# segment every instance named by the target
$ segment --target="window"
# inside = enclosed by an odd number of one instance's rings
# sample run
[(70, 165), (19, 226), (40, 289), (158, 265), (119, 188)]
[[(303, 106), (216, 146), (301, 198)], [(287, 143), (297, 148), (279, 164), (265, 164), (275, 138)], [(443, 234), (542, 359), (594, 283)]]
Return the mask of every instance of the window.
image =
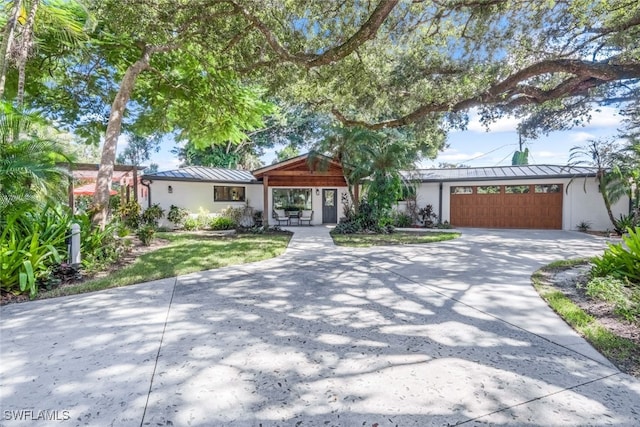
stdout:
[(505, 186), (505, 193), (508, 194), (525, 194), (530, 192), (530, 186), (526, 185), (509, 185)]
[(543, 184), (541, 185), (535, 185), (535, 193), (557, 193), (561, 192), (561, 185), (557, 184)]
[(273, 203), (273, 209), (296, 210), (312, 210), (312, 189), (301, 189), (291, 188), (289, 189), (272, 189)]
[(245, 201), (245, 187), (233, 186), (214, 186), (214, 201), (236, 201), (241, 202)]
[(489, 186), (478, 186), (477, 189), (477, 194), (500, 194), (500, 186), (495, 185), (491, 185)]
[(455, 187), (451, 187), (451, 194), (473, 194), (473, 188), (469, 186), (453, 186)]

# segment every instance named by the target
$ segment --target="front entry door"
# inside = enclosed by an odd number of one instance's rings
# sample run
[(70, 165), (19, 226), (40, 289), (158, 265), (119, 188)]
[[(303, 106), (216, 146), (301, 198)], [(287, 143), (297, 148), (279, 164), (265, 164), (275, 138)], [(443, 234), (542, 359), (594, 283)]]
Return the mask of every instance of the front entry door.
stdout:
[(337, 189), (323, 189), (323, 208), (322, 212), (323, 218), (323, 223), (330, 224), (337, 223)]

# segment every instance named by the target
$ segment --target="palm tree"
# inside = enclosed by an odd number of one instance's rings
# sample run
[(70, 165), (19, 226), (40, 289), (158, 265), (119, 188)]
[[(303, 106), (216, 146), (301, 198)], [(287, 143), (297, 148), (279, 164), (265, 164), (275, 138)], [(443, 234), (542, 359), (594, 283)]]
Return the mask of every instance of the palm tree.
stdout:
[(342, 165), (351, 196), (354, 203), (354, 208), (357, 213), (359, 200), (358, 188), (362, 185), (366, 192), (368, 201), (374, 209), (376, 215), (382, 215), (389, 210), (402, 194), (404, 179), (400, 172), (412, 168), (419, 155), (419, 148), (407, 141), (402, 134), (392, 131), (374, 131), (367, 129), (355, 127), (337, 127), (332, 130), (330, 135), (316, 147), (319, 152), (328, 153)]
[(358, 212), (360, 199), (359, 190), (363, 180), (371, 175), (371, 166), (363, 154), (363, 150), (370, 145), (376, 145), (382, 142), (382, 133), (356, 127), (351, 127), (335, 126), (330, 131), (328, 136), (316, 145), (315, 152), (327, 154), (342, 166), (350, 195), (354, 205), (354, 212)]
[(0, 99), (2, 98), (9, 63), (13, 61), (18, 71), (18, 78), (16, 100), (16, 104), (20, 109), (24, 102), (24, 89), (26, 77), (26, 65), (30, 56), (35, 52), (39, 50), (49, 58), (57, 56), (71, 48), (78, 48), (87, 39), (86, 28), (92, 22), (89, 15), (79, 1), (58, 1), (42, 2), (38, 0), (15, 0), (12, 7), (7, 3), (7, 9), (11, 8), (11, 18), (5, 26), (5, 38), (0, 48), (1, 60), (0, 73)]
[(577, 146), (572, 148), (570, 153), (569, 166), (575, 166), (586, 163), (596, 168), (596, 177), (601, 195), (609, 218), (617, 232), (624, 231), (619, 229), (616, 218), (613, 215), (611, 206), (619, 200), (625, 195), (629, 194), (629, 182), (621, 178), (620, 174), (614, 172), (617, 163), (616, 163), (618, 148), (614, 142), (603, 140), (590, 140), (588, 144), (584, 146)]
[[(636, 213), (636, 215), (640, 215), (640, 140), (636, 139), (630, 139), (627, 145), (618, 152), (613, 154), (614, 162), (612, 172), (617, 176), (618, 180), (626, 184), (610, 190), (624, 193), (620, 197), (624, 195), (629, 195), (633, 203), (633, 209)], [(619, 196), (616, 192), (614, 196)]]
[[(68, 175), (68, 171), (56, 164), (60, 161), (71, 161), (58, 143), (49, 139), (41, 138), (34, 129), (32, 117), (8, 109), (0, 113), (0, 219), (14, 212), (22, 212), (44, 203), (53, 201), (57, 203), (65, 197), (65, 179)], [(18, 139), (13, 139), (17, 133)]]
[(3, 98), (7, 71), (10, 58), (10, 54), (15, 36), (15, 31), (18, 24), (18, 20), (22, 7), (22, 0), (15, 0), (11, 6), (7, 3), (4, 10), (12, 12), (6, 14), (8, 18), (4, 25), (4, 29), (2, 43), (0, 46), (0, 101)]

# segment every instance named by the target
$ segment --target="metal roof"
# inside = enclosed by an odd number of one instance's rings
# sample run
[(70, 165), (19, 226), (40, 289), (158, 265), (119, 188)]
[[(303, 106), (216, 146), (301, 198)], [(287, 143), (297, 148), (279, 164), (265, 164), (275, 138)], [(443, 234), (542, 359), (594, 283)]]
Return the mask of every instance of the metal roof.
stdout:
[(190, 166), (173, 170), (144, 175), (142, 178), (150, 180), (192, 181), (209, 182), (234, 183), (257, 183), (256, 179), (250, 171), (230, 169), (205, 167), (199, 166)]
[(406, 179), (417, 180), (423, 182), (466, 181), (502, 180), (523, 179), (566, 178), (592, 176), (596, 175), (597, 169), (592, 167), (549, 165), (522, 165), (520, 166), (478, 167), (468, 168), (426, 169), (421, 169), (413, 171), (408, 171), (403, 173)]

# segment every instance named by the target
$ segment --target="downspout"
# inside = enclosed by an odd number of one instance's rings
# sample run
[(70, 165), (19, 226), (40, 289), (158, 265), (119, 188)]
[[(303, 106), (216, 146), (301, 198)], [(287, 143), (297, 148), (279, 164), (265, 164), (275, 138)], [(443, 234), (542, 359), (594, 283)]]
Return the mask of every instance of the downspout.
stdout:
[(152, 207), (151, 206), (151, 190), (150, 185), (153, 181), (151, 180), (141, 179), (140, 182), (141, 185), (147, 188), (148, 192), (148, 208)]
[(439, 200), (438, 219), (439, 223), (442, 223), (442, 211), (443, 191), (443, 182), (440, 182), (439, 185)]

